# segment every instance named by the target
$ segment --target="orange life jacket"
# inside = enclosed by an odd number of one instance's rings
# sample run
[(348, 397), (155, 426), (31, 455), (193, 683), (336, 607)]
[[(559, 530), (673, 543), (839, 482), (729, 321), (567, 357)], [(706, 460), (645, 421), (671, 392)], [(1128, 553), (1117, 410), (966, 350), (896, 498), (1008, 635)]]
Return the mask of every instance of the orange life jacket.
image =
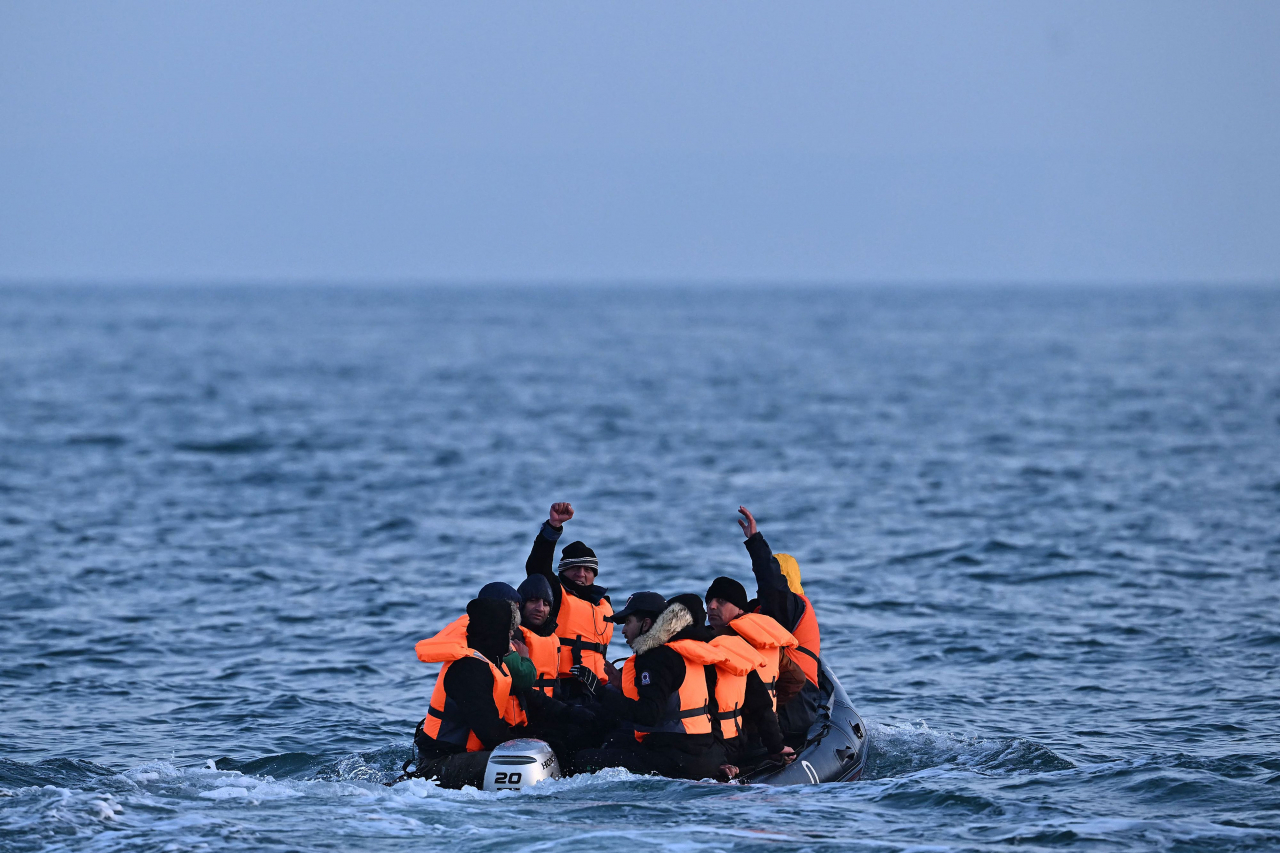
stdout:
[(791, 632), (798, 644), (790, 655), (792, 659), (803, 671), (807, 679), (817, 687), (818, 681), (820, 646), (820, 631), (812, 604), (806, 595), (796, 593), (806, 606), (797, 624)]
[(726, 659), (715, 664), (717, 675), (715, 695), (717, 709), (713, 713), (713, 719), (719, 724), (718, 733), (726, 740), (738, 737), (741, 733), (743, 709), (747, 680), (751, 672), (763, 669), (766, 665), (765, 657), (740, 636), (732, 635), (721, 635), (711, 640), (709, 645), (725, 653)]
[[(658, 725), (650, 727), (633, 724), (636, 741), (641, 741), (650, 733), (707, 734), (712, 732), (710, 699), (707, 690), (705, 666), (714, 665), (727, 658), (726, 654), (707, 643), (691, 640), (677, 640), (664, 644), (681, 654), (686, 666), (686, 675), (678, 690), (670, 695), (663, 717)], [(625, 662), (622, 674), (622, 693), (629, 698), (638, 701), (639, 695), (635, 680), (635, 654)]]
[(597, 606), (566, 591), (562, 595), (555, 633), (560, 638), (560, 655), (558, 676), (571, 678), (570, 667), (579, 664), (585, 665), (601, 679), (607, 679), (604, 667), (607, 650), (615, 625), (606, 619), (613, 614), (610, 603), (602, 599)]
[(415, 646), (415, 651), (419, 659), (424, 662), (436, 662), (439, 660), (428, 657), (434, 653), (435, 644), (451, 641), (466, 645), (466, 630), (469, 624), (469, 617), (464, 613), (432, 637), (418, 642)]
[(817, 687), (818, 681), (820, 646), (820, 630), (813, 606), (808, 597), (802, 594), (798, 596), (805, 602), (805, 609), (792, 633), (798, 643), (792, 658), (801, 668), (810, 682)]
[(730, 622), (729, 627), (761, 654), (765, 661), (765, 665), (760, 671), (760, 676), (769, 690), (775, 711), (777, 706), (777, 683), (780, 663), (779, 656), (782, 648), (792, 648), (798, 645), (796, 638), (771, 617), (758, 613), (744, 613)]
[(526, 628), (521, 628), (523, 639), (529, 650), (530, 658), (537, 672), (537, 677), (533, 685), (534, 689), (541, 690), (548, 696), (553, 696), (558, 684), (558, 666), (560, 654), (560, 639), (554, 635), (543, 637)]
[(423, 732), (432, 739), (465, 747), (468, 752), (482, 751), (485, 746), (470, 728), (466, 719), (448, 696), (444, 686), (445, 676), (453, 662), (468, 657), (473, 657), (488, 664), (493, 678), (493, 700), (503, 719), (511, 726), (523, 725), (527, 719), (521, 706), (510, 693), (511, 675), (504, 668), (496, 665), (479, 652), (454, 639), (431, 639), (418, 642), (416, 649), (419, 658), (427, 662), (444, 662), (435, 684), (428, 712), (423, 722)]

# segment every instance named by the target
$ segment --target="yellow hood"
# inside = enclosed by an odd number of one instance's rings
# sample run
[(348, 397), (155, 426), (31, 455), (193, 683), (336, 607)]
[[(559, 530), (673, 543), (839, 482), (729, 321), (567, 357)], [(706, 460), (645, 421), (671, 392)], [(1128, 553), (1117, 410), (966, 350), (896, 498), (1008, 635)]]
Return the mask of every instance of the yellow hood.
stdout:
[(790, 590), (796, 594), (803, 595), (804, 591), (801, 582), (801, 574), (797, 562), (793, 556), (783, 553), (778, 553), (773, 555), (777, 561)]

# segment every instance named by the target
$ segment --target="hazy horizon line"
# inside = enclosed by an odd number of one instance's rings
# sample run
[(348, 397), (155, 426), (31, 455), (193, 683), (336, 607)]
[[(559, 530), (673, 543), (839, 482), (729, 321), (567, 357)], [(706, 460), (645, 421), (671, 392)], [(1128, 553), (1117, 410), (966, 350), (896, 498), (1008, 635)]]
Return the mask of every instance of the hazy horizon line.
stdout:
[(745, 277), (693, 278), (621, 277), (615, 278), (570, 276), (563, 278), (539, 277), (516, 278), (468, 277), (385, 277), (249, 276), (215, 277), (185, 276), (87, 277), (65, 276), (16, 276), (0, 274), (0, 288), (41, 287), (147, 287), (198, 288), (239, 287), (400, 288), (485, 289), (516, 288), (540, 289), (557, 287), (586, 288), (694, 288), (723, 289), (736, 287), (794, 289), (977, 287), (1007, 288), (1220, 287), (1270, 288), (1280, 286), (1280, 278), (1230, 276), (1217, 279), (1207, 277), (1086, 279), (943, 278), (875, 279)]

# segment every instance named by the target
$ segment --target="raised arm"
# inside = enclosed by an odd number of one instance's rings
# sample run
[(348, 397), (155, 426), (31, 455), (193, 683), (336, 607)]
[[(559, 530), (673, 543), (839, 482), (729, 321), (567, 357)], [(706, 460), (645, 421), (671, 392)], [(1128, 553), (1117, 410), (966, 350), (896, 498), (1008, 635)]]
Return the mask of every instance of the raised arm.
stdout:
[(574, 513), (572, 506), (566, 502), (558, 502), (551, 505), (548, 521), (544, 522), (536, 538), (526, 563), (526, 575), (540, 574), (548, 580), (553, 593), (552, 609), (549, 618), (556, 619), (559, 610), (562, 594), (562, 588), (554, 570), (554, 555), (556, 543), (562, 534), (564, 522), (572, 518)]
[(757, 582), (757, 598), (761, 613), (772, 617), (788, 630), (794, 630), (804, 610), (804, 601), (790, 589), (780, 567), (773, 558), (771, 548), (758, 529), (755, 519), (745, 507), (739, 506), (739, 512), (745, 518), (737, 520), (746, 538), (744, 544), (751, 558), (753, 572)]

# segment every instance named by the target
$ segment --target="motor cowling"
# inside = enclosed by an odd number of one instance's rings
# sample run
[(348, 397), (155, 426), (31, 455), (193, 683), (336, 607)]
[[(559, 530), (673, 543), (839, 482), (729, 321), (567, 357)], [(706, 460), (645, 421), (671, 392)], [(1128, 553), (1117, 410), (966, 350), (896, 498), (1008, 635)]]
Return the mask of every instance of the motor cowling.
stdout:
[(517, 739), (503, 743), (492, 751), (486, 766), (483, 787), (485, 791), (516, 790), (528, 787), (548, 778), (560, 778), (562, 774), (557, 757), (547, 742), (535, 739)]

